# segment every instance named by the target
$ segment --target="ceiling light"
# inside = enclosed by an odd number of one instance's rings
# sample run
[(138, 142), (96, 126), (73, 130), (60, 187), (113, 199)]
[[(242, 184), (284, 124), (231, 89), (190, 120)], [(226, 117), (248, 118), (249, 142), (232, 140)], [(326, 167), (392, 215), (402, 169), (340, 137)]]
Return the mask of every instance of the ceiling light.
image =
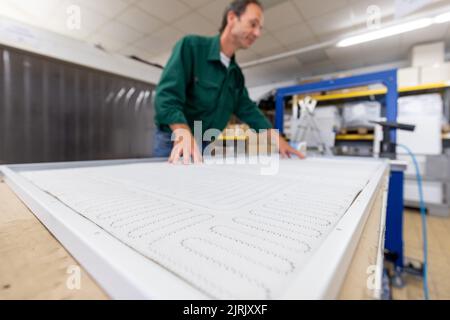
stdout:
[(346, 47), (358, 44), (376, 40), (400, 34), (431, 26), (434, 20), (430, 18), (425, 18), (393, 26), (370, 32), (356, 36), (351, 37), (344, 39), (337, 44), (338, 47)]
[(435, 17), (434, 19), (434, 23), (442, 23), (449, 22), (450, 20), (450, 12), (448, 12), (443, 14), (442, 14)]

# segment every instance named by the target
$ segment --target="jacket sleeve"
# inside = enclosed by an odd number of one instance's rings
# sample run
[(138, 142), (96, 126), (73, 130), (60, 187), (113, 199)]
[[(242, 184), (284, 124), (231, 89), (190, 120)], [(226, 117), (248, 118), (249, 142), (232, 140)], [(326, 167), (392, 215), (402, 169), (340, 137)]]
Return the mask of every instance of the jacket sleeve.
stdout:
[(248, 124), (251, 128), (255, 130), (270, 129), (273, 127), (269, 120), (265, 116), (255, 103), (249, 98), (248, 91), (245, 86), (244, 81), (242, 76), (242, 85), (239, 90), (238, 97), (238, 101), (235, 108), (234, 112), (237, 117), (242, 121)]
[(183, 111), (186, 101), (186, 91), (188, 82), (191, 77), (192, 67), (192, 55), (187, 38), (182, 38), (175, 46), (171, 56), (165, 67), (156, 91), (155, 104), (155, 118), (157, 125), (169, 125), (177, 123), (181, 123), (188, 124)]

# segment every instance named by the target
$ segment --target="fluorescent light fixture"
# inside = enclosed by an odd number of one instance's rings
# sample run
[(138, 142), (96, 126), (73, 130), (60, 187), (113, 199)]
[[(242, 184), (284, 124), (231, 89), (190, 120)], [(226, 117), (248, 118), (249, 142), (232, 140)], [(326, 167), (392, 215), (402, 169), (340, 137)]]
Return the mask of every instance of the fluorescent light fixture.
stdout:
[(442, 14), (435, 17), (434, 19), (434, 23), (439, 23), (437, 24), (442, 23), (449, 22), (450, 20), (450, 12), (448, 12), (443, 14)]
[(344, 39), (337, 44), (338, 47), (346, 47), (358, 44), (380, 39), (404, 33), (427, 27), (433, 24), (433, 18), (425, 18), (393, 26), (370, 32), (356, 36), (351, 37)]

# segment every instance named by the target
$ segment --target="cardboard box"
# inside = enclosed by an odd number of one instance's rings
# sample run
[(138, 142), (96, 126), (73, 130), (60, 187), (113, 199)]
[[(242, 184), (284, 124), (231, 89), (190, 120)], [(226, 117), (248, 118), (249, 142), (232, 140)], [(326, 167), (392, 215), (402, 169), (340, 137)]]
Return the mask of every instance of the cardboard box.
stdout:
[[(401, 115), (397, 117), (397, 121), (400, 123), (412, 124), (416, 126), (414, 132), (399, 130), (397, 132), (397, 143), (404, 145), (411, 149), (412, 152), (417, 155), (437, 155), (442, 154), (443, 149), (442, 142), (442, 136), (441, 129), (442, 117), (441, 113), (436, 115), (426, 115), (419, 117), (416, 115), (408, 115), (410, 116)], [(397, 147), (397, 155), (405, 154), (404, 148)]]
[(450, 63), (444, 63), (438, 65), (422, 67), (421, 69), (421, 73), (420, 77), (421, 79), (421, 84), (425, 84), (445, 82), (450, 80)]
[(415, 67), (412, 67), (408, 68), (398, 69), (397, 76), (398, 82), (398, 86), (399, 88), (406, 87), (416, 86), (420, 84), (420, 69)]
[(412, 67), (427, 67), (432, 66), (436, 64), (443, 64), (445, 61), (445, 46), (444, 42), (436, 42), (434, 43), (414, 46), (411, 52)]

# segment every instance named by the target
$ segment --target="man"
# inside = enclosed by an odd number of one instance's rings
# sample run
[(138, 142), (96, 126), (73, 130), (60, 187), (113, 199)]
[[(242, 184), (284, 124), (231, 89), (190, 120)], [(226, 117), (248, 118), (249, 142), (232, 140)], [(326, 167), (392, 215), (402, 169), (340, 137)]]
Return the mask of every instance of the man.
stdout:
[[(157, 129), (155, 137), (154, 156), (159, 157), (169, 157), (169, 162), (176, 163), (182, 156), (185, 164), (191, 163), (191, 156), (194, 163), (202, 162), (202, 157), (199, 147), (192, 134), (195, 121), (202, 121), (202, 127), (204, 131), (213, 128), (222, 131), (226, 126), (232, 114), (234, 114), (253, 129), (258, 130), (268, 129), (268, 135), (277, 142), (279, 151), (282, 157), (288, 157), (292, 154), (304, 159), (303, 154), (293, 148), (272, 128), (271, 124), (264, 116), (255, 103), (250, 100), (245, 86), (243, 74), (235, 61), (235, 51), (242, 49), (247, 49), (260, 37), (263, 24), (263, 8), (257, 0), (235, 0), (226, 9), (219, 35), (214, 37), (186, 36), (177, 43), (163, 73), (156, 92), (155, 107), (156, 111), (155, 120)], [(170, 138), (174, 133), (174, 141)]]

